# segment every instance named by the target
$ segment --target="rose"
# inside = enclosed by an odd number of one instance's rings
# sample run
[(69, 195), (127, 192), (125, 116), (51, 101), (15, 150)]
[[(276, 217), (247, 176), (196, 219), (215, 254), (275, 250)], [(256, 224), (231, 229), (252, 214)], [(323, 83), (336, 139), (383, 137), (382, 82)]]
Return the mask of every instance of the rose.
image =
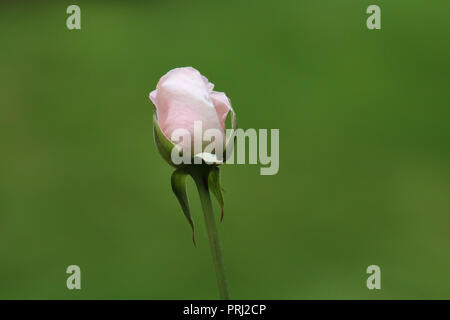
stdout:
[[(177, 68), (170, 71), (160, 79), (155, 90), (151, 92), (149, 96), (156, 108), (155, 138), (158, 148), (163, 156), (167, 161), (169, 154), (167, 149), (172, 149), (175, 142), (184, 148), (191, 148), (194, 142), (184, 139), (179, 140), (172, 137), (177, 130), (181, 129), (188, 133), (192, 139), (201, 139), (203, 145), (203, 136), (198, 137), (198, 132), (194, 131), (194, 125), (196, 121), (201, 122), (202, 130), (201, 134), (209, 129), (214, 129), (219, 131), (222, 135), (222, 141), (225, 141), (225, 121), (230, 110), (233, 116), (232, 121), (235, 128), (235, 119), (233, 110), (230, 101), (226, 95), (222, 92), (213, 91), (214, 85), (197, 70), (191, 67), (185, 67), (183, 68)], [(200, 157), (204, 158), (203, 152)], [(172, 165), (174, 161), (169, 161)]]
[[(157, 147), (164, 159), (170, 164), (176, 167), (171, 176), (172, 190), (180, 203), (182, 210), (192, 229), (192, 237), (195, 246), (194, 227), (194, 222), (191, 215), (187, 191), (186, 177), (190, 175), (194, 180), (200, 195), (210, 246), (214, 263), (220, 298), (229, 300), (229, 295), (222, 256), (210, 196), (210, 192), (215, 196), (221, 206), (221, 221), (223, 217), (224, 202), (220, 180), (220, 170), (217, 165), (223, 161), (222, 148), (208, 149), (209, 145), (203, 148), (203, 135), (208, 136), (208, 131), (215, 131), (210, 137), (214, 138), (213, 145), (220, 139), (220, 147), (225, 146), (225, 160), (232, 148), (237, 125), (235, 114), (225, 93), (213, 91), (214, 85), (198, 71), (191, 67), (172, 69), (158, 81), (156, 90), (150, 92), (150, 98), (156, 108), (156, 112), (153, 116), (154, 136)], [(182, 138), (181, 145), (188, 146), (187, 151), (182, 147), (183, 162), (178, 162), (174, 160), (180, 153), (178, 137)], [(225, 121), (231, 110), (232, 129), (229, 135), (225, 131)], [(176, 132), (180, 130), (188, 133), (178, 136)], [(194, 154), (191, 153), (192, 136), (194, 147)], [(201, 131), (197, 131), (197, 123), (201, 123)], [(228, 135), (227, 141), (224, 146), (224, 138)], [(194, 166), (190, 164), (193, 157)], [(189, 140), (185, 140), (185, 136), (189, 136)], [(196, 150), (199, 144), (201, 150)]]

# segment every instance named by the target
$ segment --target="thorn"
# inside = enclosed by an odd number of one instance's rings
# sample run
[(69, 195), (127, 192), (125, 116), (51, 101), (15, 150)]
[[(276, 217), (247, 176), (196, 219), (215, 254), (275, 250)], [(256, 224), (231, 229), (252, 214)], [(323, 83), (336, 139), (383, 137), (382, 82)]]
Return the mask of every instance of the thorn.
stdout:
[(223, 220), (224, 214), (224, 209), (222, 205), (221, 207), (221, 215), (220, 222), (224, 221)]

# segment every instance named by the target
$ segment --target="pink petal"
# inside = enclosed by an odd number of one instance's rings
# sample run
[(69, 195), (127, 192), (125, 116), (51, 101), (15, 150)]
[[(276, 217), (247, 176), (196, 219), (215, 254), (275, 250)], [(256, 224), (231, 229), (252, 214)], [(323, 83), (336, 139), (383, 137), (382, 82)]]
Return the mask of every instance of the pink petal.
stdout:
[(210, 95), (212, 101), (216, 110), (220, 123), (222, 130), (225, 130), (225, 123), (229, 110), (233, 110), (231, 104), (230, 100), (228, 98), (225, 93), (213, 91)]
[(203, 131), (210, 129), (219, 129), (222, 127), (217, 114), (215, 106), (212, 101), (210, 95), (213, 85), (195, 69), (191, 67), (173, 69), (161, 78), (157, 85), (157, 90), (150, 92), (150, 98), (156, 107), (158, 122), (163, 133), (169, 138), (171, 137), (173, 132), (178, 129), (186, 129), (194, 139), (194, 121), (202, 121)]

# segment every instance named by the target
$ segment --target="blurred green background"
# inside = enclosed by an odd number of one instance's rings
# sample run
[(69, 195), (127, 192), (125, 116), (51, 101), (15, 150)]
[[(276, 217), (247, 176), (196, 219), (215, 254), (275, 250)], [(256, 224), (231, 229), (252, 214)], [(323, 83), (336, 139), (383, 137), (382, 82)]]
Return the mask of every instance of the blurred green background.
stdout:
[[(66, 7), (74, 2), (1, 1), (0, 12), (0, 299), (215, 299), (218, 295), (199, 202), (192, 180), (188, 184), (197, 232), (198, 249), (192, 246), (190, 229), (170, 188), (171, 168), (161, 159), (152, 140), (152, 105), (147, 97), (161, 76), (174, 67), (194, 66), (230, 97), (242, 128), (280, 128), (280, 170), (277, 176), (260, 176), (258, 165), (235, 165), (222, 167), (222, 180), (226, 193), (225, 221), (219, 227), (231, 294), (235, 299), (411, 299), (450, 298), (450, 87), (450, 3), (446, 1), (293, 0), (289, 1), (80, 1), (82, 30), (66, 29)], [(366, 7), (377, 3), (382, 9), (382, 31), (369, 31), (366, 27)], [(73, 263), (82, 267), (82, 290), (67, 290), (65, 268)], [(368, 291), (366, 267), (373, 264), (381, 266), (381, 290)]]

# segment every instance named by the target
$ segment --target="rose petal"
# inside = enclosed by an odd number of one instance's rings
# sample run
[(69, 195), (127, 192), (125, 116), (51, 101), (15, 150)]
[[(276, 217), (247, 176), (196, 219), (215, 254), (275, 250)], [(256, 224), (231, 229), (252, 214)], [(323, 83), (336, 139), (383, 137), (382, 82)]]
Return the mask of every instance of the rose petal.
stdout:
[(226, 93), (213, 91), (210, 95), (212, 101), (216, 110), (220, 123), (222, 130), (225, 130), (225, 123), (229, 110), (233, 110), (230, 101), (226, 95)]
[[(223, 129), (214, 105), (210, 96), (213, 85), (195, 69), (191, 67), (177, 68), (170, 71), (159, 80), (157, 89), (150, 94), (150, 98), (156, 107), (158, 122), (164, 134), (170, 138), (175, 130), (180, 129), (186, 129), (191, 135), (192, 140), (194, 137), (194, 121), (201, 121), (203, 132), (208, 129)], [(202, 137), (197, 138), (202, 139)]]

